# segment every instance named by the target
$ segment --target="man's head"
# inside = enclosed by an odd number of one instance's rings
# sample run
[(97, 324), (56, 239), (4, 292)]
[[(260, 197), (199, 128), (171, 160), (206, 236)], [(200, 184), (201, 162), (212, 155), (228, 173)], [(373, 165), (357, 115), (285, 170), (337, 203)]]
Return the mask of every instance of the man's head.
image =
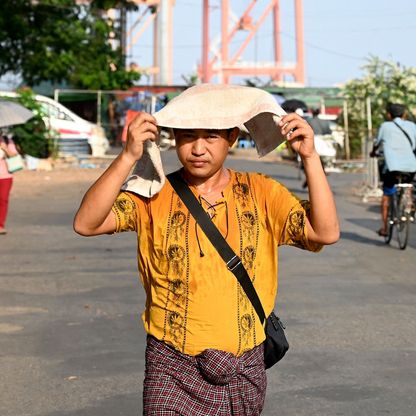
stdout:
[(386, 108), (388, 117), (391, 119), (397, 118), (397, 117), (401, 118), (405, 115), (406, 109), (405, 105), (394, 103), (388, 103)]
[(230, 148), (238, 138), (239, 128), (228, 129), (217, 130), (211, 129), (173, 129), (176, 143), (176, 149), (179, 159), (187, 173), (196, 178), (203, 179), (208, 179), (221, 169), (226, 158)]
[(311, 110), (313, 117), (318, 117), (320, 113), (320, 109), (318, 108), (314, 108)]
[[(260, 157), (272, 150), (272, 144), (278, 145), (282, 139), (277, 121), (282, 116), (287, 113), (278, 105), (275, 99), (270, 93), (257, 88), (234, 85), (210, 84), (199, 84), (187, 89), (173, 99), (159, 111), (153, 114), (157, 121), (158, 126), (166, 128), (181, 129), (228, 129), (236, 127), (249, 130), (252, 138), (256, 143)], [(271, 138), (270, 142), (266, 143)]]

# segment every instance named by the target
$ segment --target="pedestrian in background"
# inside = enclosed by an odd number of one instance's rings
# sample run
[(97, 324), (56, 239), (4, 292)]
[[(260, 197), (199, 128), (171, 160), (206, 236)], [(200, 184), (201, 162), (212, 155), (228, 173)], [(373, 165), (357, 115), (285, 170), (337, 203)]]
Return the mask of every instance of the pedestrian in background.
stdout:
[(314, 108), (311, 110), (312, 116), (312, 118), (308, 118), (308, 122), (311, 126), (313, 130), (315, 135), (331, 135), (332, 133), (330, 126), (327, 120), (322, 119), (319, 117), (320, 111), (318, 108)]
[(406, 119), (406, 108), (403, 104), (389, 103), (386, 108), (386, 116), (387, 120), (380, 126), (377, 139), (370, 154), (373, 157), (377, 156), (377, 152), (380, 151), (384, 154), (384, 165), (382, 168), (381, 177), (383, 184), (383, 194), (381, 202), (381, 215), (382, 225), (378, 232), (379, 236), (387, 236), (387, 230), (388, 209), (391, 196), (396, 192), (395, 185), (400, 179), (404, 182), (412, 182), (414, 176), (416, 171), (416, 159), (415, 155), (416, 139), (416, 124)]
[(0, 138), (0, 235), (5, 235), (7, 232), (5, 228), (6, 220), (8, 212), (9, 198), (13, 182), (13, 177), (11, 173), (9, 173), (6, 161), (7, 157), (15, 156), (18, 152), (13, 140), (5, 135), (1, 135)]

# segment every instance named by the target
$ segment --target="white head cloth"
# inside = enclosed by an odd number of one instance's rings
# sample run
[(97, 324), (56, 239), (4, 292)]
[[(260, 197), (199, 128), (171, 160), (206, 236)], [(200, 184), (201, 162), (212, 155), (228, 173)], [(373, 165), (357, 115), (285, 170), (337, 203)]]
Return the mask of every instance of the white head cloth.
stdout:
[[(279, 119), (286, 113), (277, 103), (271, 94), (263, 90), (251, 87), (231, 85), (201, 84), (189, 88), (173, 99), (163, 108), (154, 114), (157, 121), (158, 126), (169, 128), (196, 129), (227, 129), (235, 127), (246, 128), (254, 141), (260, 158), (276, 148), (285, 138), (281, 134), (278, 124)], [(126, 190), (148, 197), (155, 195), (163, 187), (165, 179), (159, 150), (155, 142), (147, 141), (145, 147), (143, 157), (137, 162), (131, 175), (121, 189)]]

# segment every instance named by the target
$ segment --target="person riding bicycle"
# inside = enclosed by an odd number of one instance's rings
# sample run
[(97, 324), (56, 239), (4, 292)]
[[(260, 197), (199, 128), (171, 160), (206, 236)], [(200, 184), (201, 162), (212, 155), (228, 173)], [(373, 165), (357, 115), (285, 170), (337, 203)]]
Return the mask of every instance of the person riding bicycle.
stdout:
[(389, 103), (386, 108), (387, 112), (387, 120), (380, 127), (377, 139), (370, 154), (373, 157), (377, 156), (377, 150), (382, 149), (385, 161), (382, 169), (381, 176), (383, 184), (383, 195), (381, 203), (381, 208), (382, 226), (377, 233), (381, 236), (387, 236), (387, 226), (388, 210), (390, 198), (395, 192), (395, 185), (400, 180), (403, 182), (412, 182), (414, 176), (416, 172), (416, 158), (415, 154), (416, 140), (416, 124), (405, 119), (406, 115), (406, 109), (404, 105), (393, 103)]

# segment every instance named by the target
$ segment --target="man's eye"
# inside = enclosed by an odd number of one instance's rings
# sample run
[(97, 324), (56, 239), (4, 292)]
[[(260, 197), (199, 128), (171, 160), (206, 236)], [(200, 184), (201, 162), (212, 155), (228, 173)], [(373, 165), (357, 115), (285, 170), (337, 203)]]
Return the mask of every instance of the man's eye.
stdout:
[(215, 134), (212, 134), (208, 136), (208, 139), (218, 139), (219, 137), (219, 136)]

